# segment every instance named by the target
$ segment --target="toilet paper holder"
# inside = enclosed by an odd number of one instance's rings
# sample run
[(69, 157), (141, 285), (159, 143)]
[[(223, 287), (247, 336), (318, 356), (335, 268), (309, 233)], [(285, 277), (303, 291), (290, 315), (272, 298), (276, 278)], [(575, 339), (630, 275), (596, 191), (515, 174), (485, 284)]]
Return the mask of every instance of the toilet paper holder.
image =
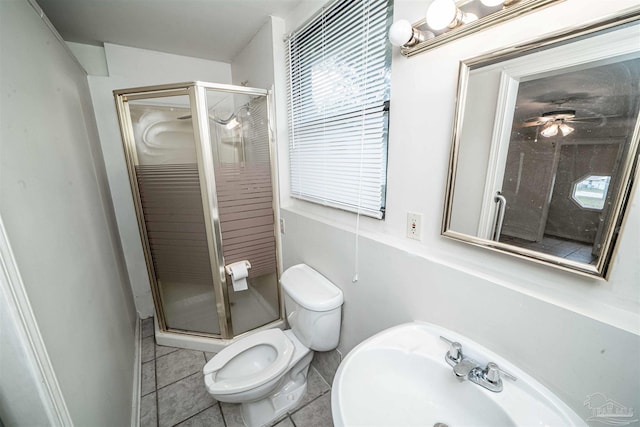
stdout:
[(233, 278), (231, 268), (234, 265), (240, 263), (244, 263), (248, 271), (251, 267), (251, 265), (249, 261), (247, 260), (243, 260), (245, 261), (235, 262), (237, 263), (228, 264), (225, 268), (226, 273)]
[(247, 279), (249, 275), (249, 270), (251, 267), (250, 261), (246, 260), (228, 264), (225, 268), (226, 273), (230, 276), (231, 280), (231, 284), (235, 292), (244, 291), (248, 290), (248, 284)]

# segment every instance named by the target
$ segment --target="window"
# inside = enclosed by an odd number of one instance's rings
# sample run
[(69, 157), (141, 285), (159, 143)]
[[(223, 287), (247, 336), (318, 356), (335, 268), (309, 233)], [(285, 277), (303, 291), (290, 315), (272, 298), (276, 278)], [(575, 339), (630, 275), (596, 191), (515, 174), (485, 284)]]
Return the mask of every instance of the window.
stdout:
[(580, 207), (588, 209), (602, 210), (605, 202), (611, 176), (590, 175), (575, 182), (572, 189), (571, 197)]
[(308, 23), (289, 37), (287, 61), (289, 84), (288, 92), (289, 146), (291, 177), (291, 193), (294, 197), (383, 219), (385, 206), (388, 122), (391, 51), (387, 33), (391, 20), (392, 0), (339, 0), (324, 9)]

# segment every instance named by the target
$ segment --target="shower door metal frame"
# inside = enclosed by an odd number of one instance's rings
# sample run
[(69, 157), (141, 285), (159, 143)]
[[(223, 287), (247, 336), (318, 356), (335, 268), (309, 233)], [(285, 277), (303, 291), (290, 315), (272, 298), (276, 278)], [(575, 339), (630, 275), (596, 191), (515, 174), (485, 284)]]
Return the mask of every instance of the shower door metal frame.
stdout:
[[(279, 315), (276, 320), (247, 332), (234, 336), (226, 277), (221, 227), (218, 207), (214, 164), (217, 159), (211, 143), (206, 94), (207, 90), (229, 93), (265, 97), (267, 104), (267, 118), (273, 202), (276, 267), (276, 280), (280, 278), (280, 240), (278, 235), (277, 184), (275, 165), (275, 152), (272, 127), (272, 106), (266, 89), (253, 88), (196, 81), (192, 82), (113, 90), (134, 204), (137, 219), (159, 327), (161, 330), (182, 334), (225, 339), (233, 339), (258, 330), (264, 329), (284, 320), (283, 300), (280, 287), (276, 282)], [(220, 334), (216, 334), (168, 328), (165, 319), (162, 297), (158, 284), (153, 264), (135, 168), (138, 162), (128, 101), (185, 95), (189, 97), (193, 128), (198, 170), (205, 222), (205, 230), (209, 252), (217, 314), (220, 328)]]

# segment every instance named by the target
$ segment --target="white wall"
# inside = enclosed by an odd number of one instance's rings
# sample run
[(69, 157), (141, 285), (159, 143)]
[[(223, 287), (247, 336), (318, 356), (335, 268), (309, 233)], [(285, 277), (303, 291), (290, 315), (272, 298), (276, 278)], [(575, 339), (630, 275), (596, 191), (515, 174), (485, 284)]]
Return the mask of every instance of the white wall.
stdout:
[(463, 270), (454, 265), (439, 262), (373, 239), (361, 238), (359, 243), (360, 259), (359, 282), (352, 284), (354, 241), (353, 233), (284, 209), (282, 214), (287, 226), (283, 250), (285, 267), (303, 262), (315, 268), (344, 291), (343, 321), (339, 349), (344, 355), (362, 340), (388, 327), (413, 320), (421, 320), (437, 324), (460, 333), (500, 354), (533, 376), (555, 393), (583, 417), (591, 415), (582, 405), (588, 394), (600, 392), (628, 407), (640, 408), (640, 338), (634, 334), (511, 289), (475, 268)]
[(88, 75), (108, 76), (108, 68), (104, 52), (104, 48), (100, 46), (90, 45), (65, 41), (70, 50), (74, 55), (78, 59)]
[(84, 49), (73, 46), (74, 51), (85, 68), (103, 74), (99, 59), (95, 54), (95, 49), (103, 52), (108, 70), (108, 75), (89, 75), (88, 80), (110, 187), (112, 194), (119, 231), (137, 311), (141, 318), (145, 318), (153, 315), (153, 302), (133, 202), (112, 90), (154, 85), (195, 81), (231, 84), (231, 64), (110, 44), (106, 43), (104, 48)]
[(130, 424), (132, 403), (136, 316), (118, 236), (85, 73), (61, 41), (48, 27), (26, 0), (0, 1), (0, 76), (0, 119), (0, 212), (34, 313), (74, 425), (109, 426)]
[[(287, 133), (278, 131), (282, 214), (288, 230), (283, 237), (284, 266), (305, 262), (322, 272), (345, 291), (344, 320), (340, 348), (344, 353), (371, 334), (395, 324), (416, 319), (437, 323), (466, 335), (496, 351), (538, 378), (583, 416), (589, 415), (582, 405), (587, 395), (598, 391), (628, 407), (640, 408), (640, 254), (640, 187), (636, 185), (609, 282), (586, 278), (443, 238), (440, 231), (457, 84), (459, 61), (602, 17), (637, 4), (635, 0), (600, 1), (594, 0), (569, 0), (408, 59), (393, 51), (387, 206), (385, 221), (361, 218), (359, 282), (350, 283), (354, 272), (354, 215), (293, 199), (288, 196)], [(424, 2), (396, 0), (394, 19), (418, 20), (424, 13)], [(407, 211), (423, 212), (423, 241), (417, 242), (405, 238)], [(313, 9), (305, 2), (287, 18), (285, 31), (292, 31), (307, 18)], [(277, 85), (278, 104), (286, 100), (285, 81)], [(283, 57), (274, 66), (282, 68)], [(275, 48), (280, 48), (278, 39), (274, 37)]]
[(237, 54), (231, 62), (232, 82), (235, 86), (243, 84), (250, 87), (260, 88), (270, 90), (274, 81), (274, 70), (272, 26), (272, 19), (278, 19), (271, 16), (239, 54)]

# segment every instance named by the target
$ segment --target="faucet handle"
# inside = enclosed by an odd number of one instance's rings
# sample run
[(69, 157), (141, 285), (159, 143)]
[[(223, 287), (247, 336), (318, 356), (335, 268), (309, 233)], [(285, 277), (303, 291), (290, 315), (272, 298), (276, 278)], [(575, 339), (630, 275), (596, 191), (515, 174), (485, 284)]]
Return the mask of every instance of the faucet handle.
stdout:
[(440, 336), (441, 339), (450, 345), (449, 351), (446, 353), (446, 358), (454, 362), (459, 362), (463, 358), (462, 351), (462, 347), (460, 343), (452, 341), (442, 336)]
[(500, 379), (502, 375), (508, 378), (513, 381), (515, 381), (516, 377), (509, 373), (499, 368), (497, 364), (492, 362), (489, 362), (483, 372), (484, 379), (492, 383), (497, 383)]
[(461, 344), (457, 342), (454, 342), (450, 344), (450, 348), (447, 354), (450, 359), (457, 361), (461, 359), (462, 359), (462, 348)]

